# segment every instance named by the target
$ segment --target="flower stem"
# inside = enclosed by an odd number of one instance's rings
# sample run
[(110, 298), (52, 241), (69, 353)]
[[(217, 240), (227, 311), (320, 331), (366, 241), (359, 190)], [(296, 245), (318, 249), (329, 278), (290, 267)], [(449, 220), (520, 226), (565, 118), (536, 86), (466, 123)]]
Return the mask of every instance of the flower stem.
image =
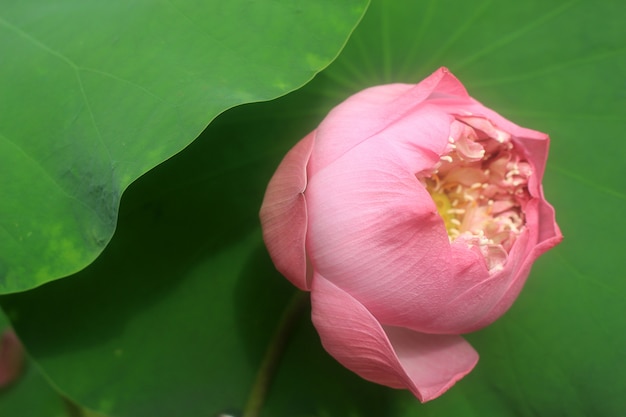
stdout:
[(258, 417), (265, 400), (270, 385), (290, 336), (297, 321), (309, 301), (308, 293), (298, 290), (291, 298), (282, 315), (275, 331), (271, 339), (257, 374), (242, 417)]

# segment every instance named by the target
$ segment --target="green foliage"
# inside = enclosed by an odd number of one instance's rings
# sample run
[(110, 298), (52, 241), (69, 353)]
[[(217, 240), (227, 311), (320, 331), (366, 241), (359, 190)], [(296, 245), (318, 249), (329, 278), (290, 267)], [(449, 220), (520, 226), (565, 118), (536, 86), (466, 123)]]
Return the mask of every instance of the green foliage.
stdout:
[[(17, 380), (7, 387), (0, 390), (0, 416), (44, 417), (66, 417), (62, 399), (58, 395), (49, 385), (32, 363), (27, 363), (24, 367), (24, 371)], [(0, 336), (5, 331), (10, 324), (4, 314), (0, 310)]]
[(25, 290), (80, 270), (96, 258), (109, 241), (115, 229), (121, 194), (132, 181), (190, 144), (216, 115), (235, 105), (274, 98), (301, 86), (333, 59), (364, 10), (366, 0), (298, 2), (288, 1), (210, 1), (174, 0), (162, 2), (92, 1), (73, 0), (53, 3), (43, 0), (4, 3), (0, 17), (0, 50), (4, 60), (0, 68), (0, 191), (0, 294)]
[(304, 88), (276, 100), (234, 108), (219, 116), (186, 150), (162, 164), (131, 185), (122, 200), (117, 231), (110, 244), (93, 264), (72, 276), (20, 294), (2, 296), (0, 302), (37, 363), (58, 389), (79, 403), (114, 417), (207, 416), (241, 412), (274, 327), (293, 290), (274, 270), (261, 244), (257, 213), (267, 181), (284, 153), (320, 121), (332, 106), (361, 88), (386, 82), (417, 82), (443, 64), (461, 79), (474, 97), (521, 125), (550, 133), (553, 142), (544, 185), (548, 200), (554, 204), (565, 241), (538, 261), (524, 290), (513, 308), (494, 325), (467, 336), (482, 357), (476, 369), (441, 398), (421, 405), (410, 394), (369, 384), (342, 368), (324, 352), (307, 316), (300, 321), (273, 383), (263, 416), (439, 417), (450, 416), (585, 416), (612, 417), (625, 412), (626, 336), (623, 321), (626, 311), (622, 236), (626, 235), (626, 222), (623, 218), (626, 145), (621, 138), (624, 127), (626, 55), (623, 7), (620, 1), (586, 2), (405, 1), (375, 1), (338, 59)]

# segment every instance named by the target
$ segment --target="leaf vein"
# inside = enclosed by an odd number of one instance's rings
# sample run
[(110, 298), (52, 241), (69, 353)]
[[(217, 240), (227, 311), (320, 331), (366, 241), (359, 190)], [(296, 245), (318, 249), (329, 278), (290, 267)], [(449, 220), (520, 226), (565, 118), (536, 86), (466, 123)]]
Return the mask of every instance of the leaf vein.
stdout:
[[(465, 20), (464, 24), (460, 25), (456, 31), (449, 37), (445, 44), (438, 48), (436, 53), (430, 58), (425, 66), (428, 68), (432, 67), (435, 63), (439, 61), (445, 54), (456, 42), (459, 39), (474, 26), (475, 22), (488, 10), (492, 3), (492, 0), (486, 0), (483, 4), (476, 8), (474, 14)], [(456, 65), (454, 69), (460, 68), (460, 65)]]
[(165, 102), (165, 99), (155, 93), (140, 85), (135, 82), (118, 76), (109, 72), (100, 70), (94, 68), (82, 67), (77, 67), (78, 70), (86, 72), (90, 72), (96, 74), (113, 79), (113, 80), (128, 84), (137, 88), (154, 98), (161, 102)]
[(38, 168), (40, 172), (54, 184), (61, 194), (65, 196), (69, 199), (77, 202), (81, 205), (88, 209), (102, 219), (98, 212), (81, 200), (76, 196), (72, 194), (64, 187), (57, 180), (40, 162), (27, 152), (16, 142), (10, 139), (4, 134), (0, 133), (0, 139), (11, 145), (36, 167)]
[(20, 28), (12, 24), (6, 20), (0, 17), (0, 23), (17, 34), (44, 51), (58, 58), (67, 64), (71, 67), (76, 70), (78, 67), (73, 61), (61, 53), (55, 50), (36, 38)]
[(535, 28), (543, 24), (556, 17), (575, 4), (580, 0), (573, 0), (541, 16), (516, 30), (501, 38), (497, 41), (490, 44), (458, 63), (455, 68), (457, 71), (471, 64), (483, 56), (488, 54), (504, 46), (521, 37)]
[(560, 166), (552, 164), (551, 166), (553, 170), (562, 174), (585, 185), (586, 185), (595, 190), (617, 198), (626, 201), (626, 195), (610, 188), (596, 183), (591, 181), (584, 177)]
[(506, 77), (495, 79), (491, 79), (487, 81), (473, 83), (471, 87), (488, 87), (515, 82), (523, 81), (548, 75), (552, 73), (560, 71), (564, 69), (569, 69), (588, 64), (604, 60), (615, 56), (624, 54), (626, 52), (626, 48), (619, 49), (596, 54), (581, 58), (573, 59), (569, 61), (561, 62), (559, 64), (547, 67), (534, 71), (526, 71), (522, 73)]

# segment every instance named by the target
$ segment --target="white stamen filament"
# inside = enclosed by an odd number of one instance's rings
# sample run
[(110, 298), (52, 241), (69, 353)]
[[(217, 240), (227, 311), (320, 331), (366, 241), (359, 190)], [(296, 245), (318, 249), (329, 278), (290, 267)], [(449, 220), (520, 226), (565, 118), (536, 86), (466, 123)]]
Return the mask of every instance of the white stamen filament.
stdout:
[[(431, 172), (421, 177), (423, 182), (437, 204), (438, 210), (445, 224), (450, 241), (462, 240), (470, 247), (479, 247), (491, 271), (501, 268), (517, 236), (523, 231), (525, 222), (523, 211), (524, 204), (529, 199), (528, 180), (531, 174), (530, 166), (516, 149), (510, 135), (493, 127), (496, 137), (486, 137), (485, 131), (478, 134), (467, 124), (464, 129), (466, 136), (457, 139), (463, 142), (463, 149), (472, 149), (473, 154), (480, 157), (465, 158), (457, 148), (455, 139), (450, 136), (446, 154), (441, 156), (439, 161)], [(479, 180), (466, 185), (469, 178)]]

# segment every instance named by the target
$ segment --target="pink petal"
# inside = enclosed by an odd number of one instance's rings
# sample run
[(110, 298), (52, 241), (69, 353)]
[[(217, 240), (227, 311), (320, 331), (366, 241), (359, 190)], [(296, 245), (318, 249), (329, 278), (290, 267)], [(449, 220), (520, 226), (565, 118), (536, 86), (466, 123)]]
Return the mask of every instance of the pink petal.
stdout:
[(416, 113), (425, 100), (434, 94), (446, 96), (450, 94), (468, 96), (462, 84), (444, 68), (440, 68), (417, 85), (401, 84), (392, 84), (373, 87), (362, 91), (350, 97), (332, 110), (320, 125), (318, 129), (319, 133), (313, 153), (309, 173), (313, 174), (333, 162), (351, 149), (403, 119), (410, 119), (411, 115)]
[(536, 227), (538, 231), (535, 251), (537, 252), (537, 256), (542, 254), (562, 241), (563, 237), (559, 227), (556, 222), (554, 208), (545, 199), (543, 193), (543, 188), (540, 186), (539, 190), (540, 196), (538, 204)]
[(264, 240), (277, 269), (296, 286), (303, 290), (308, 290), (309, 286), (307, 279), (307, 265), (305, 249), (305, 239), (307, 228), (307, 208), (304, 193), (307, 186), (306, 168), (314, 142), (315, 131), (308, 135), (294, 146), (284, 158), (268, 185), (260, 212), (260, 216)]
[(9, 385), (15, 381), (18, 378), (22, 371), (24, 363), (24, 351), (20, 341), (19, 340), (13, 330), (8, 329), (3, 332), (0, 338), (0, 389)]
[(473, 128), (481, 131), (487, 135), (485, 136), (495, 139), (498, 143), (503, 143), (511, 138), (509, 133), (496, 128), (489, 120), (483, 117), (470, 116), (464, 117), (461, 116), (457, 118)]
[(378, 321), (365, 307), (346, 292), (334, 285), (319, 274), (314, 274), (312, 286), (312, 316), (313, 322), (321, 338), (324, 348), (343, 365), (365, 379), (394, 388), (407, 388), (422, 402), (431, 400), (439, 396), (473, 369), (478, 359), (477, 353), (462, 337), (455, 335), (431, 335), (414, 332), (402, 328), (382, 326)]

